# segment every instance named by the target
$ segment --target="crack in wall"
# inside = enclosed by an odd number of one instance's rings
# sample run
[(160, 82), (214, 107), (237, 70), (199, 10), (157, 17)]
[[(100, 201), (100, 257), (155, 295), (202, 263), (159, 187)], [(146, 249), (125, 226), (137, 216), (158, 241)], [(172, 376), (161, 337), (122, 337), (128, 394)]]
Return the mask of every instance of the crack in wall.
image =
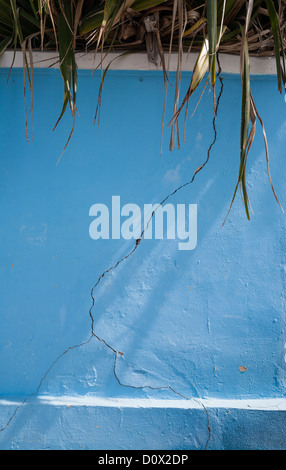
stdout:
[(212, 122), (214, 134), (213, 140), (208, 149), (206, 161), (196, 169), (191, 179), (177, 188), (164, 198), (152, 213), (147, 223), (140, 236), (136, 241), (134, 248), (130, 252), (101, 274), (91, 291), (92, 304), (89, 313), (91, 321), (91, 335), (89, 339), (79, 344), (69, 347), (54, 360), (41, 379), (36, 391), (26, 397), (15, 409), (13, 413), (4, 427), (0, 429), (0, 433), (6, 430), (10, 425), (16, 416), (19, 410), (31, 399), (38, 395), (43, 383), (52, 369), (60, 360), (63, 357), (71, 351), (80, 348), (89, 343), (95, 338), (98, 341), (103, 343), (107, 348), (113, 352), (114, 356), (114, 361), (113, 372), (116, 380), (120, 386), (140, 390), (146, 389), (153, 390), (169, 390), (174, 394), (188, 400), (193, 400), (199, 404), (205, 410), (207, 421), (208, 438), (204, 449), (207, 450), (212, 436), (209, 413), (206, 407), (201, 401), (196, 387), (192, 384), (197, 393), (198, 398), (188, 397), (177, 391), (169, 385), (160, 387), (154, 387), (150, 385), (138, 386), (123, 383), (120, 379), (117, 372), (117, 364), (118, 356), (123, 357), (124, 353), (115, 349), (104, 339), (99, 337), (94, 330), (94, 321), (93, 310), (95, 306), (95, 299), (94, 292), (104, 277), (133, 255), (139, 247), (145, 232), (146, 232), (158, 208), (163, 206), (166, 201), (184, 188), (192, 184), (198, 174), (207, 164), (210, 158), (211, 151), (217, 139), (216, 121), (220, 102), (223, 91), (224, 85), (221, 75), (222, 70), (220, 64), (219, 57), (217, 57), (218, 63), (218, 68), (217, 77), (219, 78), (221, 87), (217, 100), (213, 121)]
[(31, 394), (26, 397), (15, 409), (13, 413), (4, 427), (0, 429), (0, 433), (7, 429), (9, 427), (13, 420), (16, 416), (20, 408), (22, 408), (27, 402), (29, 400), (38, 395), (43, 383), (50, 372), (56, 364), (56, 363), (60, 361), (60, 359), (71, 351), (75, 349), (81, 348), (83, 346), (89, 343), (93, 338), (92, 334), (89, 339), (77, 345), (72, 346), (68, 348), (62, 353), (57, 357), (47, 370), (44, 375), (41, 379), (38, 386), (37, 390)]

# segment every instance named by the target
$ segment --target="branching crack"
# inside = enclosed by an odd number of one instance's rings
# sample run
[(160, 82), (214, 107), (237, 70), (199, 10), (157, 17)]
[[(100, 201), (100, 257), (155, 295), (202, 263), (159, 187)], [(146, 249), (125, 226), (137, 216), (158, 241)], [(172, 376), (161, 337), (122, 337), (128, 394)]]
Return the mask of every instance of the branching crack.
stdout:
[[(146, 231), (156, 212), (166, 201), (184, 188), (192, 184), (198, 174), (207, 164), (210, 158), (211, 151), (217, 139), (216, 120), (220, 102), (224, 87), (223, 80), (221, 76), (221, 66), (218, 57), (218, 71), (217, 76), (220, 81), (220, 92), (218, 96), (212, 125), (213, 125), (214, 136), (213, 140), (208, 149), (206, 161), (196, 169), (191, 179), (177, 188), (164, 198), (152, 213), (147, 223), (140, 236), (136, 241), (134, 248), (130, 252), (101, 274), (91, 291), (92, 304), (89, 313), (91, 321), (91, 335), (89, 339), (81, 343), (68, 348), (61, 354), (59, 355), (47, 370), (40, 382), (36, 391), (26, 397), (15, 409), (4, 428), (0, 429), (0, 433), (6, 430), (10, 425), (16, 416), (20, 408), (24, 406), (28, 401), (38, 395), (43, 383), (52, 369), (60, 360), (64, 356), (74, 349), (78, 349), (91, 342), (93, 338), (102, 343), (114, 353), (114, 364), (113, 368), (114, 376), (119, 385), (125, 387), (140, 390), (146, 389), (153, 390), (163, 390), (170, 391), (174, 394), (186, 400), (192, 400), (198, 403), (204, 410), (206, 414), (207, 422), (208, 438), (205, 447), (206, 451), (212, 436), (210, 424), (210, 419), (208, 410), (204, 404), (199, 398), (198, 392), (198, 398), (188, 397), (180, 393), (169, 385), (160, 387), (154, 387), (150, 385), (138, 386), (123, 383), (120, 379), (117, 372), (117, 361), (119, 356), (123, 357), (124, 353), (113, 348), (105, 339), (99, 337), (94, 330), (94, 321), (93, 310), (95, 306), (95, 299), (94, 292), (104, 277), (133, 255), (138, 248)], [(196, 390), (195, 386), (193, 385), (194, 389)]]

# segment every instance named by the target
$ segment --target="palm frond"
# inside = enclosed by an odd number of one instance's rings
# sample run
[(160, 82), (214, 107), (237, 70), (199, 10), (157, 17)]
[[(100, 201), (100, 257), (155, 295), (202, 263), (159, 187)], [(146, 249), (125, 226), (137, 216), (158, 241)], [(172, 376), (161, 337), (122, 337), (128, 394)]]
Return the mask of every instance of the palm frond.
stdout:
[[(58, 50), (60, 68), (64, 88), (61, 112), (54, 128), (55, 129), (69, 108), (72, 116), (72, 128), (65, 149), (75, 129), (77, 86), (77, 68), (75, 55), (77, 51), (101, 51), (103, 59), (111, 51), (133, 52), (146, 50), (150, 62), (162, 65), (165, 88), (165, 106), (169, 83), (170, 61), (171, 53), (177, 51), (177, 66), (173, 115), (169, 121), (170, 133), (170, 149), (174, 148), (175, 140), (180, 149), (179, 124), (179, 116), (185, 107), (185, 123), (188, 110), (188, 104), (194, 92), (205, 77), (213, 91), (213, 102), (215, 103), (217, 56), (220, 52), (241, 55), (241, 82), (242, 88), (240, 160), (238, 179), (231, 205), (240, 185), (247, 217), (250, 218), (246, 178), (246, 162), (255, 137), (257, 118), (263, 129), (267, 167), (270, 181), (275, 198), (279, 202), (272, 183), (269, 168), (269, 153), (266, 134), (262, 118), (258, 113), (250, 88), (250, 77), (249, 60), (251, 55), (268, 57), (273, 56), (276, 60), (278, 90), (281, 94), (286, 88), (286, 0), (208, 0), (203, 2), (199, 0), (74, 0), (68, 2), (61, 0), (0, 0), (0, 55), (9, 49), (22, 51), (23, 59), (26, 130), (28, 140), (26, 81), (31, 93), (31, 107), (33, 111), (33, 50)], [(198, 53), (189, 88), (185, 96), (180, 99), (180, 89), (183, 52), (192, 50)], [(99, 115), (104, 81), (110, 65), (102, 72), (96, 116)], [(162, 115), (164, 123), (166, 105)]]

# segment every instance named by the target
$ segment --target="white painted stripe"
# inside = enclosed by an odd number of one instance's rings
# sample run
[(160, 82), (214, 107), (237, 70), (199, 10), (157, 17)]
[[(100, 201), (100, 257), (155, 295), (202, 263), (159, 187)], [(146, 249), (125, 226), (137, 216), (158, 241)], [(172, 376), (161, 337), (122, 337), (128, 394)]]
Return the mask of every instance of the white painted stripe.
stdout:
[[(89, 396), (39, 396), (33, 399), (33, 404), (53, 406), (74, 407), (100, 407), (117, 408), (171, 409), (201, 409), (204, 407), (208, 409), (214, 408), (219, 409), (231, 409), (269, 411), (286, 411), (286, 398), (280, 398), (246, 399), (223, 399), (211, 398), (199, 399), (195, 398), (191, 399), (179, 399), (175, 400), (171, 399), (139, 399), (117, 398), (109, 398)], [(3, 400), (0, 400), (0, 406), (16, 406), (21, 405), (21, 401)]]
[[(121, 53), (109, 53), (108, 57), (103, 62), (103, 69), (112, 61), (110, 68), (112, 70), (126, 70), (147, 71), (162, 70), (162, 67), (157, 67), (149, 62), (146, 53), (135, 53), (122, 56)], [(251, 57), (250, 61), (251, 73), (255, 75), (276, 75), (276, 63), (274, 57)], [(34, 68), (59, 68), (59, 61), (56, 52), (35, 52), (33, 54), (33, 62)], [(100, 54), (97, 54), (97, 58), (95, 63), (93, 53), (76, 53), (77, 67), (82, 70), (93, 70), (100, 65)], [(238, 55), (220, 54), (220, 59), (223, 72), (228, 73), (234, 73), (238, 74), (240, 70), (240, 59)], [(197, 58), (197, 53), (184, 53), (182, 64), (182, 71), (192, 71)], [(10, 68), (13, 58), (13, 51), (6, 51), (0, 58), (0, 68)], [(23, 68), (23, 56), (21, 52), (17, 51), (14, 64), (15, 68)], [(172, 52), (170, 64), (170, 71), (176, 71), (177, 67), (177, 54)], [(29, 57), (26, 58), (29, 62)]]

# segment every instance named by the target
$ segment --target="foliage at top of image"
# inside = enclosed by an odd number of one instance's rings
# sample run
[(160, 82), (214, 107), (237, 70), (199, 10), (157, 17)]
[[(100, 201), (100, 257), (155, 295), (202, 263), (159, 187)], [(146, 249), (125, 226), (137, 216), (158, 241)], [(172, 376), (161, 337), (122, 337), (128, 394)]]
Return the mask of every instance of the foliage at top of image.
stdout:
[[(170, 149), (174, 148), (175, 141), (180, 149), (180, 140), (178, 118), (185, 109), (185, 121), (190, 98), (206, 76), (204, 91), (208, 83), (213, 91), (214, 113), (216, 108), (215, 103), (215, 92), (219, 53), (240, 54), (242, 95), (240, 133), (240, 164), (238, 178), (231, 205), (240, 186), (246, 212), (249, 220), (249, 202), (246, 184), (246, 163), (255, 135), (257, 118), (262, 127), (264, 138), (267, 167), (271, 186), (276, 199), (279, 202), (272, 184), (269, 167), (269, 156), (266, 132), (252, 96), (250, 82), (250, 56), (272, 56), (276, 58), (277, 81), (278, 90), (281, 94), (286, 88), (286, 0), (206, 0), (73, 0), (69, 1), (57, 0), (0, 0), (0, 55), (7, 50), (22, 50), (24, 61), (24, 86), (26, 111), (26, 79), (30, 90), (33, 110), (33, 50), (58, 51), (60, 69), (64, 85), (63, 107), (55, 128), (69, 107), (73, 118), (73, 124), (66, 146), (69, 142), (73, 133), (75, 124), (77, 89), (76, 51), (101, 53), (101, 57), (106, 57), (110, 51), (133, 52), (146, 51), (150, 62), (162, 66), (167, 96), (168, 79), (171, 53), (177, 51), (177, 70), (175, 90), (174, 113), (169, 125), (171, 130)], [(180, 102), (180, 85), (183, 51), (197, 51), (198, 56), (186, 96)], [(100, 108), (103, 83), (109, 67), (108, 65), (102, 75), (96, 117)], [(28, 132), (26, 123), (27, 140)]]

